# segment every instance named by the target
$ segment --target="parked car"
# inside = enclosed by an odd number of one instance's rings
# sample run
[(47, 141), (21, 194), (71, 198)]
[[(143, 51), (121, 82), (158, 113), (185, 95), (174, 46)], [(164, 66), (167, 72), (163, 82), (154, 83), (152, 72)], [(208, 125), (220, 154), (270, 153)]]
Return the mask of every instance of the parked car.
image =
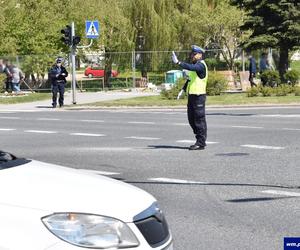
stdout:
[(168, 250), (173, 250), (172, 237), (163, 213), (154, 197), (148, 193), (134, 186), (106, 177), (81, 170), (73, 169), (23, 158), (18, 158), (6, 152), (0, 151), (0, 188), (1, 192), (0, 201), (0, 250), (7, 250), (62, 250), (101, 249)]
[[(105, 70), (100, 67), (96, 66), (88, 66), (85, 70), (84, 74), (90, 78), (97, 77), (104, 77), (105, 73)], [(116, 77), (118, 74), (119, 73), (115, 70), (112, 70), (111, 75), (112, 77)]]

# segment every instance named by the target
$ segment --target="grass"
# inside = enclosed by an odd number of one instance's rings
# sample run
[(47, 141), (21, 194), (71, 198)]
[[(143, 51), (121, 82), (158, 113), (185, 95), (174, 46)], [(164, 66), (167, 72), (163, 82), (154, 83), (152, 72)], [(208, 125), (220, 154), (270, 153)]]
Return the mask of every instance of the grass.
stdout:
[[(247, 97), (246, 94), (241, 93), (237, 94), (225, 94), (218, 96), (207, 96), (207, 105), (246, 105), (269, 104), (300, 104), (300, 96), (296, 96), (292, 95), (279, 97), (274, 96), (268, 97)], [(89, 104), (91, 106), (107, 107), (116, 106), (127, 106), (131, 107), (138, 106), (148, 106), (152, 107), (157, 106), (169, 106), (173, 107), (180, 106), (186, 106), (187, 102), (187, 99), (175, 100), (171, 100), (165, 99), (160, 96), (149, 96), (145, 97), (139, 97), (128, 99), (122, 99), (111, 101), (106, 101)]]
[(49, 93), (29, 93), (25, 95), (10, 96), (12, 95), (6, 96), (4, 94), (0, 94), (0, 104), (13, 104), (30, 102), (43, 100), (50, 99), (51, 99), (51, 94)]

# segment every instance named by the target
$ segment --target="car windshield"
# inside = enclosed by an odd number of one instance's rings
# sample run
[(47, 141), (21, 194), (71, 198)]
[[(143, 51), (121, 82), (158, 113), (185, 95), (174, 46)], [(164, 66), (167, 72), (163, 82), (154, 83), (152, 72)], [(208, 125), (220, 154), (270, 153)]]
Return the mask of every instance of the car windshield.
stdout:
[(1, 170), (9, 168), (18, 166), (23, 165), (29, 162), (31, 161), (26, 159), (21, 158), (17, 158), (17, 157), (9, 153), (2, 151), (0, 151), (0, 170)]

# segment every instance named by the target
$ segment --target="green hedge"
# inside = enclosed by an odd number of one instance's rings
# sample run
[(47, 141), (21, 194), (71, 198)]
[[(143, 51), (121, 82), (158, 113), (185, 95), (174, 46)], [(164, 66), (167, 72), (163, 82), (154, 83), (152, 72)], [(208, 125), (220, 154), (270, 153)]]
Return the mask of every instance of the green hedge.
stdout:
[(246, 91), (246, 93), (248, 97), (261, 96), (267, 97), (268, 96), (286, 96), (290, 94), (294, 94), (299, 97), (300, 93), (300, 87), (297, 87), (286, 84), (282, 84), (277, 87), (272, 87), (266, 86), (264, 87), (262, 86), (250, 88)]
[(300, 73), (296, 70), (292, 70), (294, 69), (287, 71), (284, 76), (284, 78), (286, 82), (287, 83), (292, 85), (293, 86), (297, 84), (300, 78)]
[(218, 72), (210, 71), (208, 75), (207, 90), (207, 94), (212, 96), (216, 95), (220, 95), (223, 91), (227, 90), (228, 84), (226, 78)]

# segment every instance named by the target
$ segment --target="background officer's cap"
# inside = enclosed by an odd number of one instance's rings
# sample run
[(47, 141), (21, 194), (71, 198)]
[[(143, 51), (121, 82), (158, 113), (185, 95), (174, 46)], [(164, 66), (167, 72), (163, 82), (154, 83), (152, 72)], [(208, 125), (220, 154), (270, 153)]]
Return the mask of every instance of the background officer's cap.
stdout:
[(63, 62), (63, 58), (61, 57), (59, 57), (56, 59), (56, 63), (62, 63)]
[(205, 52), (206, 51), (202, 48), (196, 45), (192, 45), (192, 52), (196, 53), (200, 53), (204, 54)]

